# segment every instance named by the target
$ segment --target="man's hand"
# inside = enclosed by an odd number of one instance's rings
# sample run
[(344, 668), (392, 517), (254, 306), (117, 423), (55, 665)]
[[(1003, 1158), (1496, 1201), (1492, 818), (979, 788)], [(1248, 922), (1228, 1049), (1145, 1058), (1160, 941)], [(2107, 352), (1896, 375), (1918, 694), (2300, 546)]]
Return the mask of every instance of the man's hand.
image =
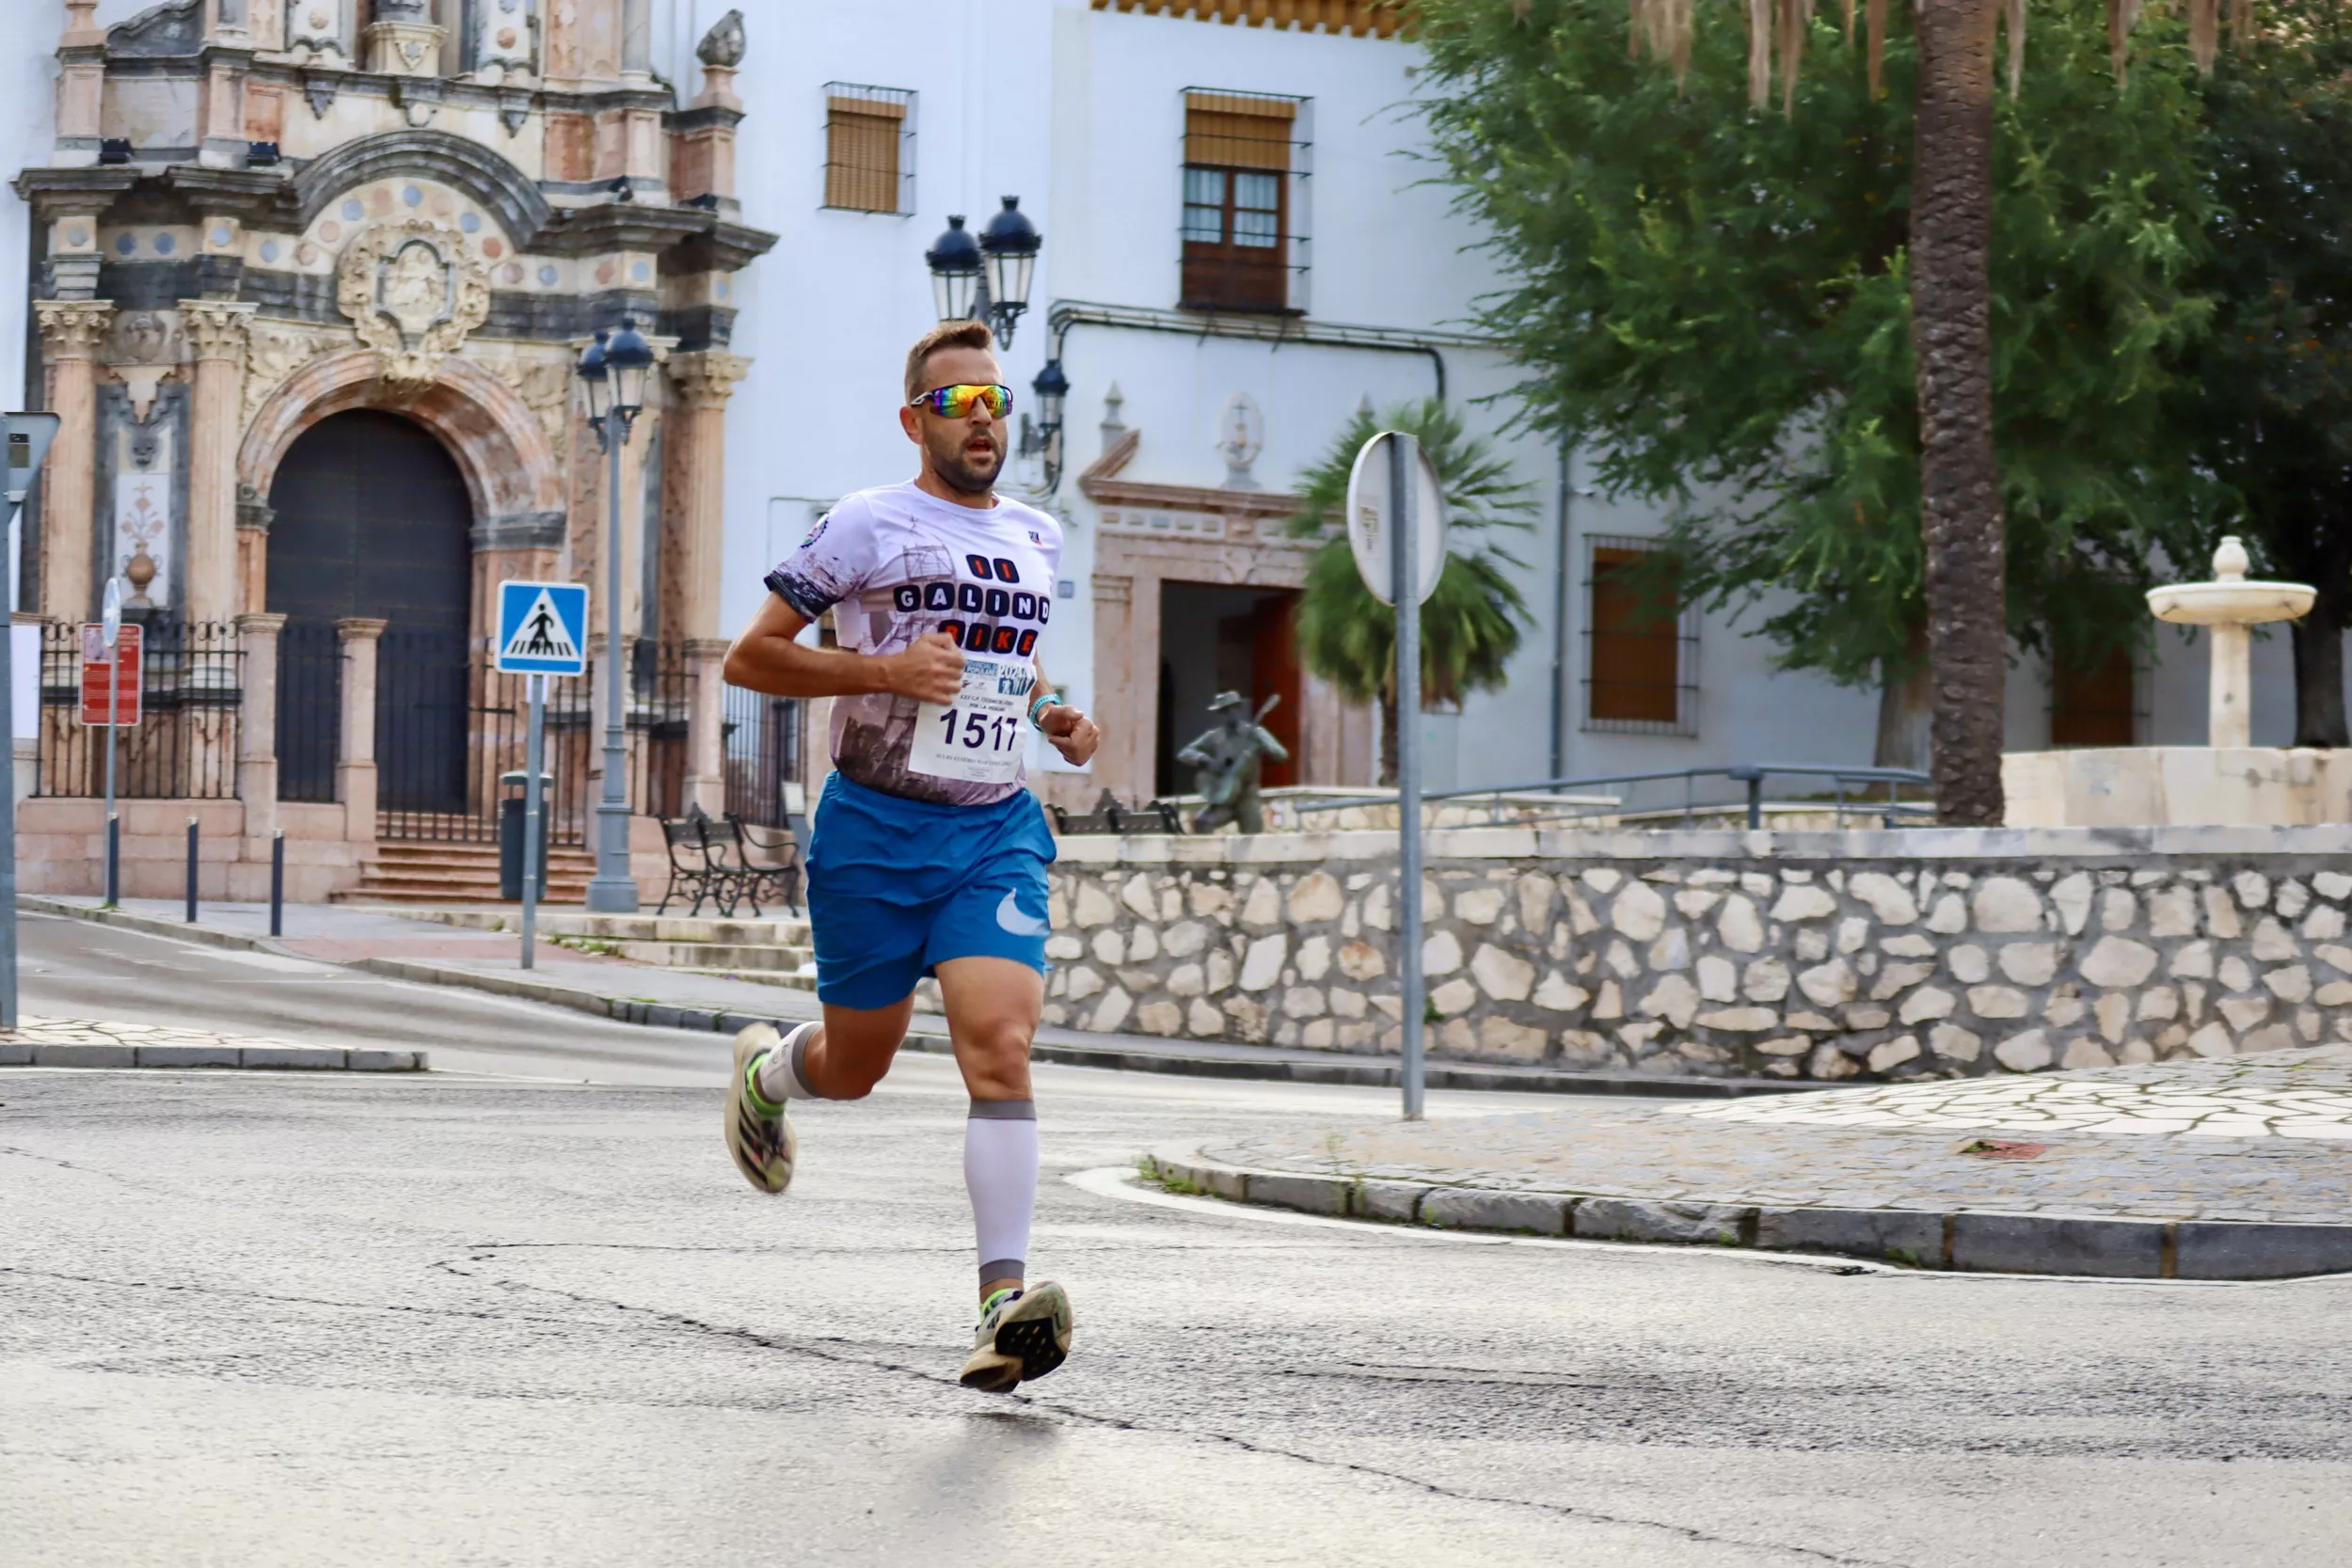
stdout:
[(1083, 766), (1090, 760), (1099, 746), (1101, 736), (1100, 728), (1083, 712), (1068, 705), (1055, 705), (1047, 707), (1040, 717), (1039, 727), (1057, 752), (1073, 766)]
[(899, 654), (880, 657), (885, 688), (891, 693), (942, 705), (955, 704), (961, 693), (965, 657), (955, 641), (941, 631), (925, 635)]

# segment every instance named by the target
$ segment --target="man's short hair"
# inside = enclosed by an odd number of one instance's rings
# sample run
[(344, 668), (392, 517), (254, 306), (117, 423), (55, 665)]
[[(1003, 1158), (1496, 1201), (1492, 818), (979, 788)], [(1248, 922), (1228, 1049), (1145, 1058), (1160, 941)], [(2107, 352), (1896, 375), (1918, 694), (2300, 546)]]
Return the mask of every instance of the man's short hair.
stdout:
[(910, 403), (927, 388), (928, 361), (934, 353), (948, 349), (966, 348), (993, 352), (994, 343), (993, 332), (987, 324), (974, 319), (942, 323), (928, 332), (914, 344), (908, 355), (905, 371), (905, 396)]

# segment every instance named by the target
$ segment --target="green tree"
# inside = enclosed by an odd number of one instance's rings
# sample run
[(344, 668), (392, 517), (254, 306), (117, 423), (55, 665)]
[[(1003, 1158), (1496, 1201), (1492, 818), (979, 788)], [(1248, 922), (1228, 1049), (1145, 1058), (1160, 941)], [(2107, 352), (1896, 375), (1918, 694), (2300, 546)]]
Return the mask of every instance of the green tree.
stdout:
[(1437, 585), (1422, 610), (1422, 691), (1424, 709), (1459, 705), (1469, 692), (1500, 689), (1531, 616), (1506, 568), (1522, 564), (1492, 537), (1500, 531), (1530, 530), (1534, 507), (1531, 485), (1514, 479), (1508, 464), (1465, 429), (1460, 416), (1438, 401), (1396, 405), (1381, 417), (1368, 405), (1360, 407), (1320, 461), (1301, 474), (1292, 532), (1307, 538), (1333, 532), (1311, 559), (1296, 621), (1299, 650), (1308, 668), (1353, 701), (1379, 703), (1383, 720), (1381, 783), (1396, 781), (1395, 612), (1364, 587), (1341, 522), (1351, 468), (1363, 444), (1381, 430), (1400, 430), (1418, 436), (1436, 470), (1449, 508), (1449, 554)]
[[(2180, 427), (2201, 462), (2227, 487), (2207, 531), (2247, 533), (2267, 572), (2317, 588), (2312, 611), (2294, 625), (2297, 746), (2347, 746), (2343, 638), (2352, 609), (2352, 30), (2342, 4), (2316, 4), (2297, 8), (2298, 29), (2272, 34), (2224, 64), (2208, 85), (2206, 129), (2200, 150), (2218, 211), (2201, 279), (2220, 300), (2217, 327), (2200, 346), (2179, 389)], [(2182, 563), (2200, 577), (2206, 539)]]
[[(1486, 328), (1513, 344), (1529, 375), (1517, 389), (1526, 421), (1585, 447), (1606, 489), (1669, 506), (1686, 594), (1754, 612), (1787, 663), (1889, 691), (1882, 742), (1904, 732), (1904, 699), (1925, 703), (1931, 659), (1944, 707), (1969, 707), (1960, 727), (1938, 719), (1939, 803), (1951, 820), (1999, 819), (2000, 683), (2010, 637), (2074, 657), (2145, 626), (2135, 597), (2153, 544), (2171, 536), (2191, 480), (2166, 435), (2167, 367), (2210, 314), (2185, 277), (2197, 257), (2203, 197), (2193, 154), (2198, 100), (2184, 52), (2160, 49), (2118, 83), (2102, 13), (2079, 2), (2037, 12), (2034, 64), (1987, 113), (1991, 118), (1990, 436), (1998, 463), (1962, 462), (1935, 523), (1922, 423), (1922, 318), (1917, 169), (1919, 39), (1898, 14), (1878, 47), (1848, 46), (1829, 21), (1795, 24), (1813, 55), (1801, 82), (1784, 54), (1784, 114), (1755, 106), (1751, 51), (1734, 29), (1700, 24), (1681, 37), (1682, 77), (1628, 56), (1625, 11), (1613, 0), (1428, 0), (1436, 153), (1514, 282), (1482, 304)], [(1936, 630), (1931, 588), (1937, 552), (1963, 634)], [(1990, 745), (1994, 785), (1988, 805), (1980, 756), (1953, 778), (1948, 751)], [(1989, 605), (1996, 647), (1989, 669), (1970, 638)]]

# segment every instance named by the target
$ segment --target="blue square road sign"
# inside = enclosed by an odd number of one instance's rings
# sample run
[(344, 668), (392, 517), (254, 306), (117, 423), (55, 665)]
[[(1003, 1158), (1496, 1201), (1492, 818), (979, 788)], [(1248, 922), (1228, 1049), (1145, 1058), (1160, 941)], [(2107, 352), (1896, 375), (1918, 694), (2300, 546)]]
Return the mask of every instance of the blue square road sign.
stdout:
[(494, 664), (503, 672), (579, 676), (586, 671), (587, 588), (574, 583), (507, 580), (500, 583)]

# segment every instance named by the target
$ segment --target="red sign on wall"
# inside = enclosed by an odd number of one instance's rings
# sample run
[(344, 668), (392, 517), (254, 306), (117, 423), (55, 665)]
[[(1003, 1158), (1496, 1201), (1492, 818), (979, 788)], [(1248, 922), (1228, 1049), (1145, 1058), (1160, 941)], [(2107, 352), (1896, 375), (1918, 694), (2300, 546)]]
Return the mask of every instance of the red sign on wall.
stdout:
[(142, 718), (142, 626), (128, 623), (119, 628), (117, 654), (120, 661), (119, 673), (104, 646), (103, 627), (97, 624), (85, 624), (82, 628), (82, 655), (79, 720), (85, 725), (106, 726), (110, 691), (116, 699), (115, 723), (123, 726), (138, 726)]

